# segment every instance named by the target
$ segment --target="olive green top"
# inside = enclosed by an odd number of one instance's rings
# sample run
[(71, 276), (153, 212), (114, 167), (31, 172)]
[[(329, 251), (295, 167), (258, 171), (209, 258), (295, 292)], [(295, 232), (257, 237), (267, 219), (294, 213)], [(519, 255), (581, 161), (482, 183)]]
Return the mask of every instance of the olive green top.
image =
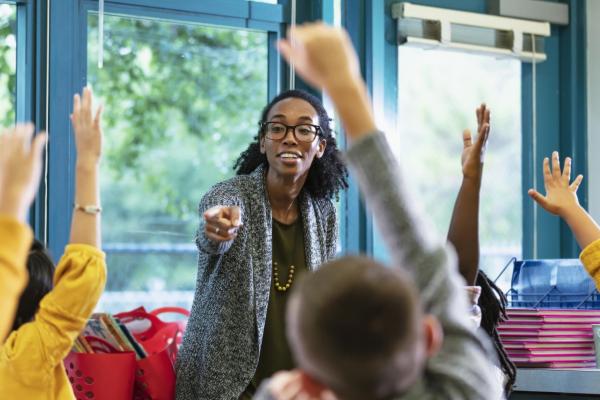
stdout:
[[(307, 272), (304, 250), (304, 242), (302, 220), (299, 216), (294, 223), (287, 225), (273, 219), (272, 246), (273, 272), (265, 327), (258, 365), (254, 378), (240, 399), (249, 399), (263, 380), (270, 377), (276, 372), (282, 370), (289, 370), (295, 368), (295, 364), (288, 343), (285, 332), (285, 314), (288, 298), (299, 276)], [(280, 287), (285, 287), (288, 282), (291, 266), (295, 266), (289, 288), (285, 291), (276, 290), (277, 279)]]

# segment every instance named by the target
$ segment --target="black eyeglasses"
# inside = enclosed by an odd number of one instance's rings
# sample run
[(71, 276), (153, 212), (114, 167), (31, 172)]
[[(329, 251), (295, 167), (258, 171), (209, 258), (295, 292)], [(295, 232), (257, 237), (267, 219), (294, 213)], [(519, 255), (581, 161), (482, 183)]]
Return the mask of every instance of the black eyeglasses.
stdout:
[(262, 122), (260, 125), (267, 139), (274, 140), (281, 140), (286, 136), (289, 129), (291, 129), (295, 139), (300, 142), (313, 142), (320, 133), (321, 129), (319, 125), (303, 124), (292, 126), (277, 122)]

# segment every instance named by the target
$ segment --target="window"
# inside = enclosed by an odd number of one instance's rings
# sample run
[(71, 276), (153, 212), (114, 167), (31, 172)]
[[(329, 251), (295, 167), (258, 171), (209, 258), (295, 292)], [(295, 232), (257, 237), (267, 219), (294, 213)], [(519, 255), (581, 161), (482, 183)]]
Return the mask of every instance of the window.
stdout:
[(105, 142), (101, 187), (103, 206), (103, 247), (107, 254), (109, 273), (107, 289), (98, 308), (116, 313), (143, 304), (150, 309), (164, 304), (190, 307), (196, 282), (197, 257), (194, 239), (199, 217), (197, 207), (202, 195), (215, 183), (233, 175), (233, 163), (257, 133), (260, 112), (267, 102), (268, 78), (268, 32), (105, 15), (103, 68), (98, 69), (98, 15), (90, 14), (88, 21), (88, 81), (106, 109), (104, 120)]
[(16, 15), (16, 6), (8, 4), (0, 4), (0, 127), (6, 127), (14, 124), (16, 113)]
[[(423, 208), (431, 218), (439, 235), (446, 236), (453, 207), (462, 177), (460, 159), (462, 148), (462, 130), (467, 127), (476, 132), (475, 108), (484, 101), (491, 110), (491, 131), (486, 154), (480, 208), (480, 227), (481, 267), (493, 280), (511, 257), (521, 258), (522, 228), (521, 140), (521, 65), (518, 61), (437, 50), (425, 50), (401, 46), (398, 55), (398, 134), (388, 136), (397, 154), (403, 164), (408, 184), (415, 190)], [(509, 283), (510, 276), (504, 276), (501, 284)]]

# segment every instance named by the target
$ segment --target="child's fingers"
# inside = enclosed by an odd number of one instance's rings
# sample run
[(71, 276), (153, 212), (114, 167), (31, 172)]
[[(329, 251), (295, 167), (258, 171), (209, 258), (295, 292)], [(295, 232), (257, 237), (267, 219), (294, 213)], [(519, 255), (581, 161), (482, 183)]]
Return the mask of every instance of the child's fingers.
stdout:
[(467, 148), (471, 146), (472, 144), (472, 135), (470, 130), (469, 129), (465, 129), (463, 132), (463, 148)]
[(41, 157), (45, 147), (47, 139), (47, 135), (46, 132), (41, 132), (36, 135), (36, 136), (33, 141), (32, 146), (32, 150), (30, 156), (32, 159), (37, 160), (41, 159)]
[(543, 161), (543, 171), (544, 183), (545, 185), (549, 184), (552, 180), (552, 175), (550, 169), (550, 165), (549, 158), (545, 157)]
[(291, 400), (297, 395), (298, 395), (301, 389), (301, 383), (298, 377), (297, 373), (284, 371), (285, 372), (279, 372), (273, 375), (269, 384), (269, 389), (273, 397), (279, 400)]
[(544, 196), (534, 189), (529, 189), (528, 191), (528, 195), (537, 203), (544, 208), (547, 208), (548, 203), (546, 197)]
[(338, 398), (334, 395), (332, 391), (328, 390), (325, 390), (321, 395), (321, 400), (338, 400)]
[(81, 98), (79, 94), (78, 93), (73, 95), (73, 115), (77, 116), (80, 111), (81, 107)]
[(578, 189), (583, 179), (583, 175), (578, 175), (568, 188), (574, 192), (576, 192)]
[(289, 39), (281, 39), (277, 41), (277, 48), (280, 53), (288, 63), (292, 63), (292, 57), (293, 49), (291, 43)]
[(93, 120), (94, 127), (99, 128), (101, 127), (101, 119), (103, 111), (103, 104), (99, 105), (97, 109), (94, 118), (94, 122)]
[(24, 124), (17, 124), (15, 128), (15, 134), (20, 142), (20, 146), (26, 153), (30, 151), (31, 145), (32, 136), (34, 132), (34, 125), (31, 123), (26, 123)]
[(491, 112), (489, 108), (487, 108), (485, 104), (483, 104), (484, 110), (484, 114), (483, 123), (490, 123), (490, 118)]
[(301, 392), (302, 387), (300, 381), (294, 377), (289, 378), (279, 390), (279, 400), (291, 400), (296, 398)]
[(486, 122), (484, 122), (481, 126), (476, 142), (476, 146), (480, 149), (484, 148), (487, 142), (489, 135), (490, 125)]
[(555, 179), (559, 179), (561, 175), (560, 166), (559, 155), (557, 151), (552, 152), (552, 175)]
[(563, 169), (562, 174), (563, 181), (568, 185), (570, 181), (571, 173), (571, 165), (572, 161), (570, 157), (566, 157), (564, 161)]
[(82, 108), (85, 110), (83, 111), (87, 111), (91, 110), (92, 96), (91, 86), (85, 86), (83, 90), (83, 99)]

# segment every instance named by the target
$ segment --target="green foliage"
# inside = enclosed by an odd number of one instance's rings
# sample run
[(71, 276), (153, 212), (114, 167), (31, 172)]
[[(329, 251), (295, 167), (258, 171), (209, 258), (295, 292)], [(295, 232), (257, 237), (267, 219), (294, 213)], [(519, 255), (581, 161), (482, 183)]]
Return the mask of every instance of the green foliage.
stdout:
[(16, 88), (16, 5), (0, 4), (0, 127), (7, 127), (14, 124), (15, 120)]
[[(232, 163), (255, 136), (260, 112), (267, 100), (267, 33), (150, 20), (105, 16), (104, 67), (98, 68), (97, 15), (90, 15), (88, 29), (88, 80), (105, 108), (104, 118), (105, 146), (101, 185), (104, 208), (104, 241), (108, 246), (112, 243), (146, 244), (187, 243), (192, 246), (198, 222), (197, 205), (203, 194), (215, 183), (233, 175)], [(196, 255), (109, 255), (109, 290), (143, 290), (158, 286), (170, 289), (193, 289), (195, 285)]]

